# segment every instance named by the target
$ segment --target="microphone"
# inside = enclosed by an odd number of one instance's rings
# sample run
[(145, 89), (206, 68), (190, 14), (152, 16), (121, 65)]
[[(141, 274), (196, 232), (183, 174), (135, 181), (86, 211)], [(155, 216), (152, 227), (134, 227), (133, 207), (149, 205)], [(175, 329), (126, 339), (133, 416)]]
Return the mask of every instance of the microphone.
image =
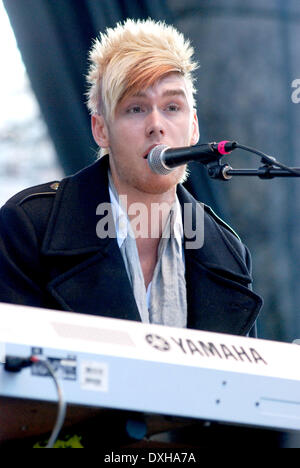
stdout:
[(205, 165), (217, 161), (222, 157), (231, 153), (231, 151), (235, 149), (237, 144), (235, 141), (228, 141), (226, 140), (218, 143), (214, 142), (187, 147), (171, 148), (165, 145), (158, 145), (152, 149), (146, 157), (151, 170), (156, 173), (162, 175), (167, 175), (178, 166), (183, 165), (191, 161), (195, 161)]

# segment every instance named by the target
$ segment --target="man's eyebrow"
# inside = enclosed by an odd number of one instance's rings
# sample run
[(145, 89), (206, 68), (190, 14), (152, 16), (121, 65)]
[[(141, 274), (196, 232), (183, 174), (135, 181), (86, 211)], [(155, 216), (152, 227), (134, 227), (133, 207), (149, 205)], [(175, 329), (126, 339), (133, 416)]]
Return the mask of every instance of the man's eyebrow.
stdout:
[(162, 95), (163, 97), (172, 96), (179, 96), (186, 97), (186, 93), (181, 89), (170, 89), (165, 91), (164, 91)]
[[(166, 97), (171, 96), (169, 97), (176, 96), (181, 96), (186, 98), (186, 94), (183, 89), (167, 89), (162, 93), (162, 97)], [(147, 98), (147, 94), (148, 93), (141, 91), (136, 93), (131, 97), (136, 97)]]

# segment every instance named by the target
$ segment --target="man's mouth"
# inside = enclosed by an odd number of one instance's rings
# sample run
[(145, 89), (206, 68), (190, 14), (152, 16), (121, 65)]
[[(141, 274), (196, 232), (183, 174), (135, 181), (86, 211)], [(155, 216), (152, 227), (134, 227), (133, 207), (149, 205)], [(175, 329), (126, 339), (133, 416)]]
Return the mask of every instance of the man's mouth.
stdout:
[(154, 144), (148, 148), (147, 152), (144, 154), (143, 158), (146, 159), (147, 159), (149, 154), (152, 149), (159, 145), (159, 143), (155, 143), (157, 144)]

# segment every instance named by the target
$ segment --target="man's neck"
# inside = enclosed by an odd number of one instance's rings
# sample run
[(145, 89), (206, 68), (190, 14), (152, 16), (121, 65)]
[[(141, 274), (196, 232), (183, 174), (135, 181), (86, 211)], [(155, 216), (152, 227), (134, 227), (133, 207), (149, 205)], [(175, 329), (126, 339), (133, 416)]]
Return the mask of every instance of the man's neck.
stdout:
[(153, 245), (153, 240), (157, 238), (158, 244), (170, 213), (171, 208), (176, 200), (176, 186), (172, 187), (169, 191), (162, 193), (149, 193), (138, 190), (133, 187), (125, 187), (114, 181), (115, 186), (121, 203), (124, 210), (126, 211), (132, 227), (136, 235), (136, 239), (140, 238), (145, 239), (151, 239)]

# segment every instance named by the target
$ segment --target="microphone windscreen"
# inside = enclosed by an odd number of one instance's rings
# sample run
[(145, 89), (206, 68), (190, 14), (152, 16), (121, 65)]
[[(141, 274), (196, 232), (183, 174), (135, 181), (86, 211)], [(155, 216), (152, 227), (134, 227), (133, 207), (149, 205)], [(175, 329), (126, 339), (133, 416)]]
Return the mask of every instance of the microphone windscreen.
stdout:
[(148, 155), (148, 163), (151, 169), (151, 170), (157, 174), (164, 175), (168, 175), (173, 169), (174, 168), (169, 168), (163, 164), (162, 157), (165, 150), (169, 148), (167, 145), (158, 145), (152, 149)]

